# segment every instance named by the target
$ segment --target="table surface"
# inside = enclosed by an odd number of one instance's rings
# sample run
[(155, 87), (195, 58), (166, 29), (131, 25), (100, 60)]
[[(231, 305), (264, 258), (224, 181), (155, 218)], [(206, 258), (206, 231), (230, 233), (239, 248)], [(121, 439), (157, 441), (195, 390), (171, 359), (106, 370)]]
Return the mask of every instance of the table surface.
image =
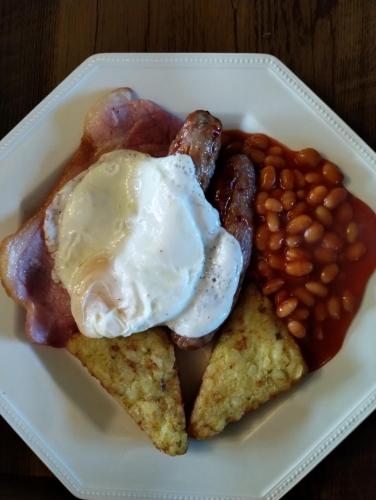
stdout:
[[(358, 133), (372, 148), (376, 147), (376, 0), (370, 0), (158, 0), (0, 0), (0, 138), (4, 135), (80, 63), (91, 54), (101, 52), (261, 52), (274, 54), (284, 62)], [(286, 499), (326, 500), (359, 499), (376, 499), (376, 413), (374, 413), (287, 495)], [(6, 423), (0, 418), (0, 497), (5, 499), (64, 499), (73, 498)]]

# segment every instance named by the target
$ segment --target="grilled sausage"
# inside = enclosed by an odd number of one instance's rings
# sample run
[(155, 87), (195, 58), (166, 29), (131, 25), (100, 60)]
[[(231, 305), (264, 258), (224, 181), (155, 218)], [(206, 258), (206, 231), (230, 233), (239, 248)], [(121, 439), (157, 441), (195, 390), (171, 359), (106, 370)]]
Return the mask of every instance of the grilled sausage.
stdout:
[(206, 111), (198, 110), (191, 113), (187, 118), (176, 137), (170, 145), (169, 154), (179, 153), (189, 155), (192, 159), (195, 165), (197, 178), (204, 192), (208, 187), (211, 179), (214, 173), (216, 160), (218, 156), (221, 144), (221, 136), (222, 126), (221, 122)]
[(256, 189), (256, 179), (254, 166), (248, 157), (243, 154), (237, 154), (228, 158), (213, 180), (210, 199), (214, 207), (218, 210), (222, 226), (231, 234), (236, 238), (240, 245), (243, 256), (243, 268), (240, 282), (243, 280), (245, 272), (249, 265), (252, 251), (252, 239), (253, 235), (252, 220), (253, 216), (252, 209), (252, 203)]
[[(238, 240), (242, 251), (243, 259), (243, 266), (240, 277), (237, 291), (234, 297), (233, 306), (235, 304), (240, 292), (245, 273), (249, 265), (251, 256), (253, 231), (252, 224), (252, 201), (256, 191), (255, 171), (251, 162), (247, 156), (241, 154), (237, 154), (228, 158), (216, 174), (211, 187), (210, 200), (219, 213), (221, 222), (223, 227)], [(181, 336), (175, 333), (171, 333), (171, 338), (180, 349), (194, 349), (201, 348), (213, 338), (215, 331), (205, 336), (198, 338), (189, 338)]]

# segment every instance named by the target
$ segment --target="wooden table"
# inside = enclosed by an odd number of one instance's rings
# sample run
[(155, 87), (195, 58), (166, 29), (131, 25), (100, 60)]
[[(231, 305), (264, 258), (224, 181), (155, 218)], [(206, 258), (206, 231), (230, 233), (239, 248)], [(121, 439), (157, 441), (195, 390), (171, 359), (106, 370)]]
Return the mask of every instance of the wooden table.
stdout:
[[(97, 52), (125, 52), (129, 51), (160, 52), (188, 51), (259, 52), (272, 53), (281, 59), (349, 124), (372, 148), (376, 147), (376, 0), (279, 0), (175, 0), (0, 0), (0, 138), (8, 131), (86, 57)], [(343, 499), (364, 500), (376, 498), (376, 412), (287, 495), (285, 499), (338, 500)], [(72, 497), (4, 421), (0, 419), (0, 499), (66, 499)]]

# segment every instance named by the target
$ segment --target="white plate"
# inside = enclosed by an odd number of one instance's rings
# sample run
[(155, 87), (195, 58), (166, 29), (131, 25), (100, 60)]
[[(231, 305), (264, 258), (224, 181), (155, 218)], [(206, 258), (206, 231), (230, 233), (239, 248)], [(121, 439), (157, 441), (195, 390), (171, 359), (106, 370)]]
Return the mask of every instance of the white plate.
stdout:
[[(217, 438), (208, 442), (191, 442), (188, 453), (184, 457), (172, 458), (155, 451), (149, 441), (124, 412), (66, 351), (30, 345), (23, 337), (23, 313), (0, 290), (0, 408), (2, 415), (74, 495), (84, 498), (106, 498), (111, 496), (160, 499), (279, 498), (310, 470), (376, 407), (376, 345), (374, 336), (376, 319), (375, 295), (376, 276), (372, 277), (359, 312), (338, 355), (322, 369), (311, 375), (297, 388), (232, 426)], [(0, 142), (0, 239), (18, 227), (21, 221), (35, 209), (56, 178), (60, 168), (79, 144), (84, 115), (97, 96), (112, 88), (125, 85), (133, 87), (143, 97), (152, 99), (182, 116), (197, 108), (208, 109), (221, 118), (226, 126), (266, 132), (293, 148), (313, 146), (339, 164), (349, 176), (351, 190), (376, 210), (376, 155), (368, 146), (277, 59), (267, 55), (175, 54), (103, 54), (90, 57), (60, 85)]]

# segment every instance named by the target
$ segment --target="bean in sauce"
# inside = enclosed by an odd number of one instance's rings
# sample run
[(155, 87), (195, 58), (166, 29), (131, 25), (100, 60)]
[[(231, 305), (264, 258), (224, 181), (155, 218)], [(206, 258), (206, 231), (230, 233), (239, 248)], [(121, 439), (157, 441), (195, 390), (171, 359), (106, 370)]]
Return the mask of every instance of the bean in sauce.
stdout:
[(339, 167), (324, 158), (313, 148), (307, 148), (294, 152), (265, 134), (248, 134), (238, 131), (224, 131), (225, 146), (220, 155), (226, 155), (235, 150), (248, 155), (259, 170), (258, 193), (255, 198), (255, 241), (252, 262), (246, 279), (256, 280), (264, 294), (272, 300), (276, 312), (299, 344), (310, 370), (317, 369), (331, 359), (340, 349), (348, 329), (360, 305), (368, 280), (376, 268), (376, 216), (372, 209), (349, 192), (343, 185), (343, 175)]

